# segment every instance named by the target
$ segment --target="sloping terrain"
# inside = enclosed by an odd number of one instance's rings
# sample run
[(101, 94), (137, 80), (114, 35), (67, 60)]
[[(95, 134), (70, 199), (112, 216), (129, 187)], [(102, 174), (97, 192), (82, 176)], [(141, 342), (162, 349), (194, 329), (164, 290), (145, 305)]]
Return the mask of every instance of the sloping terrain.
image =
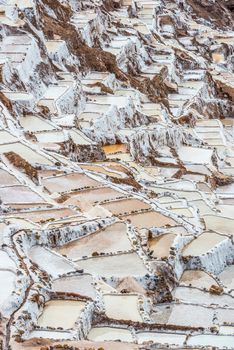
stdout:
[(234, 349), (234, 55), (234, 1), (212, 0), (0, 0), (0, 303), (0, 346), (4, 350), (102, 349), (106, 350), (201, 349)]

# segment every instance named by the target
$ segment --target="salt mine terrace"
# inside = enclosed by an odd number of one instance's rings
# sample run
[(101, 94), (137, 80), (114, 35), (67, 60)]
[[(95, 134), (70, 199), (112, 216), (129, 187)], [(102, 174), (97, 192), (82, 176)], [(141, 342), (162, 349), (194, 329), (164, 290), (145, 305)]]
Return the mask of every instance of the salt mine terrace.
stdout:
[(77, 349), (149, 350), (156, 349), (234, 349), (234, 287), (233, 270), (234, 258), (233, 239), (234, 205), (233, 66), (233, 15), (226, 2), (207, 1), (208, 9), (191, 1), (174, 1), (130, 0), (100, 1), (0, 0), (0, 244), (0, 275), (2, 283), (0, 290), (0, 347), (4, 350), (36, 349), (45, 350), (62, 348)]

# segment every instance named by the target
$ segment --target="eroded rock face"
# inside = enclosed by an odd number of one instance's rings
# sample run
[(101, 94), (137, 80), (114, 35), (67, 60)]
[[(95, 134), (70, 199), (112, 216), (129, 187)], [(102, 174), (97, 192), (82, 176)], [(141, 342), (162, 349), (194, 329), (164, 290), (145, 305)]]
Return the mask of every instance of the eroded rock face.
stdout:
[(0, 281), (0, 346), (3, 350), (44, 349), (106, 349), (205, 348), (232, 349), (234, 344), (233, 291), (234, 247), (233, 243), (234, 193), (234, 131), (233, 117), (234, 81), (233, 68), (234, 32), (233, 1), (204, 0), (171, 0), (167, 1), (119, 0), (80, 1), (68, 0), (0, 0)]

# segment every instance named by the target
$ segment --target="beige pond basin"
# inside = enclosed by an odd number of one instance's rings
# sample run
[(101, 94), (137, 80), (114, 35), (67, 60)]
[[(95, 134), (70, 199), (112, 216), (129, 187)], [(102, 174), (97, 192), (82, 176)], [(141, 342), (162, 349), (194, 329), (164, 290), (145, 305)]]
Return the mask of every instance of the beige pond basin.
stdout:
[(90, 171), (99, 173), (105, 175), (114, 177), (119, 178), (123, 178), (123, 175), (113, 172), (109, 171), (105, 168), (102, 166), (94, 165), (96, 166), (92, 165), (81, 165), (81, 168), (85, 170), (89, 170)]
[(118, 153), (123, 153), (127, 152), (127, 145), (125, 144), (113, 144), (115, 145), (111, 145), (103, 146), (103, 149), (106, 155)]
[(54, 280), (52, 285), (52, 289), (54, 292), (73, 293), (74, 293), (89, 297), (93, 299), (95, 298), (95, 289), (93, 285), (93, 281), (92, 276), (87, 274), (88, 275), (83, 274), (85, 275), (76, 275), (72, 276), (64, 277)]
[(20, 123), (22, 127), (23, 127), (25, 131), (35, 132), (42, 131), (47, 131), (55, 129), (55, 127), (51, 125), (48, 121), (42, 119), (42, 118), (36, 116), (30, 115), (32, 116), (26, 116), (20, 117)]
[[(0, 280), (5, 283), (3, 283), (1, 284), (0, 293), (0, 310), (1, 312), (1, 307), (5, 304), (6, 300), (10, 297), (11, 293), (15, 290), (15, 284), (16, 274), (13, 272), (9, 270), (4, 270), (6, 271), (0, 270)], [(1, 266), (2, 267), (3, 267), (2, 263)]]
[(6, 171), (2, 169), (0, 169), (0, 186), (8, 186), (15, 185), (19, 184), (19, 182), (16, 177), (12, 175)]
[(67, 329), (73, 328), (81, 313), (85, 306), (85, 302), (80, 301), (68, 300), (51, 300), (46, 303), (41, 316), (39, 317), (38, 322), (39, 327), (43, 328), (50, 327), (56, 328), (61, 327)]
[(188, 287), (177, 287), (173, 292), (173, 294), (174, 298), (179, 300), (180, 302), (187, 303), (205, 305), (209, 306), (213, 305), (221, 306), (219, 307), (224, 307), (228, 305), (230, 308), (234, 308), (234, 300), (231, 296), (227, 295), (217, 295), (194, 288)]
[(104, 301), (105, 311), (107, 317), (119, 320), (130, 320), (136, 322), (142, 322), (142, 318), (140, 313), (139, 310), (139, 297), (136, 295), (129, 295), (107, 294), (103, 297)]
[(84, 174), (80, 173), (70, 173), (72, 174), (58, 176), (54, 177), (46, 178), (42, 180), (42, 183), (45, 187), (50, 193), (56, 192), (60, 193), (70, 191), (76, 189), (82, 188), (88, 186), (88, 187), (92, 186), (96, 186), (100, 185), (100, 183)]
[(17, 138), (9, 133), (9, 132), (4, 130), (0, 130), (0, 144), (5, 144), (17, 141)]
[(55, 219), (59, 219), (63, 217), (66, 217), (71, 216), (77, 214), (77, 212), (73, 210), (68, 208), (54, 209), (50, 209), (46, 208), (48, 209), (29, 211), (30, 212), (18, 213), (11, 217), (15, 216), (17, 218), (24, 218), (32, 221), (38, 223), (41, 221), (45, 221), (49, 220), (54, 221)]
[(225, 237), (214, 232), (205, 232), (191, 242), (186, 245), (182, 252), (183, 257), (184, 256), (198, 256), (206, 253), (213, 248), (218, 244), (228, 238)]
[(8, 152), (14, 152), (20, 156), (31, 164), (37, 164), (35, 163), (46, 165), (51, 165), (54, 163), (42, 155), (25, 145), (19, 142), (15, 142), (17, 143), (13, 143), (6, 145), (1, 145), (0, 148), (0, 153), (2, 154)]
[(186, 338), (186, 335), (184, 334), (163, 333), (161, 332), (138, 332), (137, 335), (138, 343), (141, 344), (145, 343), (146, 342), (151, 342), (155, 343), (172, 345), (183, 346), (183, 344)]
[(57, 340), (67, 340), (72, 338), (72, 334), (69, 332), (64, 331), (60, 330), (62, 331), (42, 330), (37, 329), (33, 331), (32, 331), (29, 336), (29, 339), (36, 338), (52, 339)]
[(64, 245), (56, 249), (60, 254), (65, 255), (70, 259), (75, 261), (79, 259), (83, 256), (91, 256), (94, 252), (99, 254), (102, 253), (116, 253), (119, 251), (127, 251), (132, 249), (131, 244), (126, 232), (127, 228), (126, 224), (122, 223), (115, 223), (111, 225), (104, 229), (80, 238)]
[(195, 347), (196, 346), (200, 346), (208, 348), (208, 347), (212, 346), (216, 348), (217, 349), (233, 349), (234, 340), (234, 336), (222, 335), (216, 335), (213, 334), (209, 335), (196, 335), (189, 337), (187, 341), (187, 345)]
[(163, 257), (168, 257), (169, 255), (170, 248), (172, 245), (176, 236), (177, 235), (170, 233), (172, 234), (168, 234), (162, 235), (158, 237), (152, 238), (148, 240), (148, 243), (150, 250), (153, 250), (153, 257), (159, 259), (160, 259)]
[(211, 286), (214, 285), (218, 286), (218, 285), (214, 278), (210, 276), (209, 275), (209, 274), (203, 271), (199, 270), (186, 270), (188, 271), (184, 271), (183, 275), (181, 276), (180, 283), (181, 283), (188, 286), (191, 285), (192, 287), (196, 287), (201, 289), (205, 288), (210, 289)]
[(231, 266), (228, 266), (220, 273), (218, 277), (219, 277), (222, 283), (229, 289), (234, 289), (234, 265), (229, 265)]
[(122, 342), (133, 342), (133, 338), (131, 332), (127, 329), (123, 329), (115, 327), (93, 327), (89, 333), (88, 336), (88, 340), (95, 341), (93, 342), (106, 341), (115, 341), (119, 340)]
[(37, 193), (33, 191), (28, 187), (19, 185), (20, 186), (14, 186), (10, 187), (0, 188), (0, 198), (2, 199), (3, 203), (8, 203), (6, 204), (13, 203), (43, 203), (44, 199), (37, 194)]
[(139, 256), (135, 253), (128, 253), (126, 254), (121, 254), (112, 256), (102, 257), (97, 257), (79, 261), (76, 264), (78, 268), (84, 269), (84, 272), (107, 277), (116, 276), (116, 277), (137, 276), (143, 276), (148, 273), (148, 271)]
[(42, 269), (53, 276), (53, 277), (57, 277), (60, 274), (64, 274), (75, 270), (73, 266), (67, 261), (61, 257), (43, 247), (39, 246), (34, 246), (29, 250), (28, 255), (28, 257)]
[(214, 150), (209, 149), (199, 148), (193, 147), (183, 146), (178, 149), (178, 153), (179, 157), (182, 161), (186, 163), (205, 164), (210, 164), (211, 162), (211, 158), (213, 151)]
[(138, 228), (162, 227), (168, 225), (172, 225), (170, 226), (176, 225), (176, 222), (172, 219), (160, 213), (153, 211), (149, 211), (149, 212), (133, 214), (124, 216), (122, 216), (123, 221), (124, 220), (129, 220), (131, 224)]
[(213, 322), (214, 310), (197, 305), (175, 304), (159, 305), (154, 308), (153, 319), (155, 323), (181, 326), (194, 327), (203, 327), (207, 328), (212, 326)]
[(120, 215), (125, 213), (129, 213), (135, 210), (139, 211), (140, 210), (150, 209), (152, 207), (151, 206), (143, 201), (137, 199), (131, 198), (127, 199), (125, 199), (113, 201), (106, 203), (101, 204), (102, 206), (103, 207), (109, 211), (114, 215)]
[(234, 233), (234, 220), (232, 219), (216, 215), (205, 215), (204, 218), (207, 231), (208, 230), (213, 230), (222, 234), (229, 234), (233, 235)]
[(195, 201), (191, 201), (188, 203), (192, 206), (195, 206), (199, 211), (200, 215), (205, 215), (214, 214), (214, 211), (208, 206), (204, 200), (193, 200)]
[(79, 203), (80, 202), (93, 204), (100, 201), (100, 202), (104, 200), (113, 200), (117, 198), (118, 197), (125, 196), (124, 194), (115, 190), (110, 187), (101, 187), (101, 188), (85, 190), (73, 193), (70, 194), (70, 198), (65, 201), (64, 204), (69, 205), (78, 205)]

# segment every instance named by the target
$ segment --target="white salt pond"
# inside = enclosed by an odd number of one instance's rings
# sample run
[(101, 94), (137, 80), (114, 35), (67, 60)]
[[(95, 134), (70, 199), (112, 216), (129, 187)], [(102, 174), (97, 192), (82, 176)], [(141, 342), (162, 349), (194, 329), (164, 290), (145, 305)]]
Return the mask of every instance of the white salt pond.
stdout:
[(214, 150), (209, 149), (199, 148), (193, 147), (183, 146), (178, 149), (178, 153), (179, 157), (182, 161), (186, 163), (205, 164), (210, 164), (211, 162), (211, 158), (213, 151)]
[(213, 335), (196, 335), (189, 337), (189, 339), (187, 341), (187, 345), (192, 346), (206, 346), (206, 347), (210, 346), (214, 346), (215, 348), (226, 349), (233, 349), (234, 340), (234, 336), (220, 335), (215, 335), (211, 334)]
[(70, 332), (62, 331), (43, 330), (40, 330), (36, 329), (29, 334), (29, 338), (41, 338), (48, 339), (63, 340), (67, 340), (72, 338), (72, 334)]
[(137, 295), (129, 295), (108, 294), (104, 295), (105, 312), (107, 316), (107, 317), (120, 320), (129, 320), (137, 322), (142, 322), (142, 318), (139, 312), (139, 300)]
[(99, 341), (115, 341), (119, 340), (122, 342), (133, 342), (133, 338), (131, 332), (129, 331), (130, 330), (113, 327), (93, 327), (89, 333), (88, 335), (88, 339), (92, 341), (98, 342)]
[(116, 276), (120, 277), (133, 276), (143, 276), (148, 273), (148, 271), (139, 256), (135, 253), (129, 253), (125, 254), (120, 254), (111, 256), (90, 258), (85, 260), (81, 260), (76, 263), (78, 269), (79, 268), (84, 269), (84, 272), (107, 277)]
[(81, 313), (85, 306), (85, 302), (80, 301), (68, 300), (51, 300), (46, 303), (42, 313), (38, 320), (38, 325), (42, 328), (51, 327), (56, 328), (61, 327), (67, 329), (73, 328)]
[(92, 276), (87, 274), (88, 275), (77, 275), (64, 277), (54, 280), (52, 286), (52, 290), (56, 292), (72, 293), (76, 293), (85, 296), (89, 297), (93, 299), (95, 298), (96, 292), (95, 294), (95, 289), (93, 285), (93, 281)]
[(234, 224), (234, 220), (232, 219), (216, 215), (205, 215), (204, 218), (207, 231), (208, 230), (213, 230), (222, 234), (232, 234), (232, 236), (234, 232), (233, 230)]
[[(7, 270), (0, 270), (0, 279), (3, 283), (1, 284), (0, 293), (0, 308), (4, 305), (6, 300), (10, 297), (11, 293), (15, 290), (15, 284), (14, 282), (16, 278), (16, 276), (14, 272)], [(5, 266), (3, 265), (1, 264), (1, 266)]]
[(54, 277), (56, 277), (60, 274), (64, 274), (73, 271), (75, 271), (74, 267), (67, 261), (63, 258), (48, 250), (43, 247), (39, 246), (34, 246), (29, 250), (28, 254), (29, 258), (34, 262), (38, 264), (38, 266)]
[(91, 256), (93, 252), (102, 253), (100, 252), (107, 253), (132, 250), (131, 244), (126, 232), (127, 228), (126, 224), (122, 223), (115, 223), (111, 225), (104, 229), (72, 241), (56, 249), (60, 254), (65, 255), (70, 259), (75, 260), (82, 258), (82, 256)]
[(183, 344), (186, 338), (186, 335), (184, 334), (167, 333), (155, 332), (139, 332), (138, 334), (137, 332), (138, 343), (140, 344), (144, 344), (142, 343), (151, 341), (155, 343), (172, 345), (183, 346)]
[(136, 226), (138, 228), (145, 228), (158, 227), (162, 227), (166, 225), (175, 225), (176, 223), (174, 220), (160, 213), (154, 211), (150, 211), (148, 212), (140, 213), (127, 215), (122, 217), (123, 220), (128, 220), (130, 221), (132, 225)]
[(20, 117), (20, 123), (24, 130), (32, 132), (45, 131), (47, 131), (55, 129), (55, 127), (51, 125), (48, 121), (42, 119), (42, 118), (36, 116), (30, 115), (32, 116), (28, 116)]
[(218, 277), (219, 277), (221, 281), (226, 287), (230, 289), (234, 289), (234, 265), (229, 265), (231, 266), (228, 266), (220, 273)]
[(199, 238), (194, 239), (183, 249), (182, 254), (184, 256), (198, 256), (206, 253), (213, 248), (213, 247), (228, 238), (225, 237), (214, 232), (206, 232), (202, 234), (198, 237)]
[(203, 271), (199, 270), (186, 270), (188, 271), (184, 271), (183, 275), (181, 276), (180, 283), (182, 283), (188, 286), (190, 285), (193, 287), (202, 288), (200, 289), (206, 288), (208, 289), (212, 286), (210, 285), (214, 285), (218, 286), (218, 285), (214, 278), (210, 276), (209, 275), (209, 274)]
[(168, 257), (169, 255), (170, 247), (171, 247), (176, 236), (175, 234), (166, 234), (155, 238), (149, 239), (148, 243), (150, 250), (153, 250), (153, 257), (156, 258), (160, 259), (163, 257)]

